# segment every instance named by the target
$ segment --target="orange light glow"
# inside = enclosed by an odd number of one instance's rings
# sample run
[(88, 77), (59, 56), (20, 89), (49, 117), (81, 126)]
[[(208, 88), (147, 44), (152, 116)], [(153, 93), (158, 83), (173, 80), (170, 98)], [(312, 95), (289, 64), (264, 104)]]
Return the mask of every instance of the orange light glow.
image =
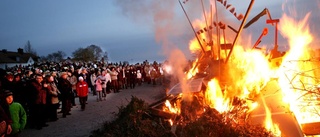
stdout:
[(192, 67), (189, 71), (188, 73), (187, 71), (187, 79), (189, 79), (194, 76), (198, 73), (197, 62), (198, 64), (198, 59), (196, 59), (193, 63)]
[[(198, 40), (196, 37), (192, 39), (189, 43), (189, 51), (190, 49), (191, 53), (193, 53), (204, 52), (200, 50), (202, 50), (202, 48), (206, 51), (210, 50), (210, 46), (207, 46), (207, 43), (210, 41), (207, 41), (209, 36), (208, 30), (206, 31), (205, 32), (203, 28), (207, 27), (206, 26), (206, 25), (203, 21), (197, 20), (196, 19), (193, 23), (196, 30), (199, 30), (199, 33), (197, 33)], [(201, 45), (199, 43), (200, 41)]]
[(273, 123), (272, 116), (270, 110), (267, 105), (265, 101), (264, 97), (261, 97), (263, 105), (265, 109), (266, 113), (265, 124), (265, 128), (269, 131), (270, 131), (276, 136), (281, 136), (281, 131), (278, 125)]
[[(273, 122), (271, 109), (267, 108), (272, 102), (265, 102), (262, 91), (270, 80), (276, 78), (279, 86), (282, 90), (273, 89), (282, 92), (283, 100), (277, 103), (287, 102), (290, 107), (299, 124), (316, 122), (320, 122), (320, 107), (319, 103), (320, 97), (319, 93), (320, 89), (320, 83), (315, 72), (314, 68), (319, 68), (319, 63), (311, 62), (310, 47), (310, 43), (314, 40), (310, 32), (308, 25), (308, 20), (311, 14), (309, 13), (302, 20), (297, 22), (292, 18), (284, 14), (280, 21), (278, 28), (281, 33), (287, 40), (291, 49), (277, 58), (271, 58), (266, 54), (268, 50), (246, 49), (243, 47), (252, 47), (252, 45), (234, 45), (232, 53), (228, 62), (223, 62), (229, 52), (228, 50), (220, 50), (217, 43), (211, 41), (217, 41), (217, 35), (204, 31), (198, 31), (197, 36), (188, 42), (191, 53), (196, 53), (200, 55), (193, 63), (192, 67), (186, 74), (187, 79), (193, 78), (200, 71), (204, 70), (204, 74), (211, 77), (205, 80), (206, 90), (204, 100), (205, 104), (216, 109), (219, 113), (224, 113), (235, 108), (232, 102), (236, 99), (245, 100), (243, 106), (247, 108), (248, 113), (261, 106), (265, 109), (265, 116), (264, 125), (266, 129), (270, 131), (276, 136), (281, 136), (281, 131), (278, 125)], [(166, 100), (166, 107), (170, 113), (180, 114), (179, 106), (172, 106), (170, 102)], [(192, 23), (197, 31), (206, 27), (206, 22), (197, 20)], [(219, 42), (227, 45), (228, 41), (221, 36)], [(219, 66), (214, 66), (217, 60), (226, 64)], [(213, 60), (205, 67), (199, 67), (201, 63), (206, 63)], [(219, 69), (219, 75), (215, 75), (216, 70), (213, 69)], [(263, 103), (259, 104), (261, 98)], [(219, 58), (216, 53), (220, 53)], [(251, 37), (247, 36), (240, 39)], [(202, 49), (207, 52), (203, 53)], [(226, 45), (224, 49), (228, 49)], [(209, 57), (211, 60), (207, 61)]]
[(207, 90), (205, 94), (206, 102), (210, 107), (214, 108), (221, 113), (226, 111), (229, 110), (229, 102), (228, 98), (225, 97), (223, 93), (217, 80), (216, 79), (212, 79), (212, 80), (208, 82), (208, 86)]
[(292, 112), (293, 112), (297, 119), (300, 124), (307, 123), (316, 122), (320, 121), (319, 111), (320, 113), (320, 107), (317, 103), (320, 97), (312, 93), (318, 92), (318, 88), (314, 86), (320, 84), (313, 78), (316, 77), (315, 72), (313, 68), (320, 64), (315, 64), (307, 60), (311, 59), (310, 55), (308, 51), (311, 43), (314, 37), (310, 34), (308, 23), (310, 13), (306, 15), (304, 19), (298, 22), (291, 18), (285, 14), (283, 15), (280, 29), (282, 33), (288, 40), (290, 47), (289, 51), (284, 58), (278, 73), (279, 75), (279, 84), (282, 90), (284, 98), (283, 97), (284, 102), (288, 103)]
[(232, 67), (229, 68), (229, 75), (234, 77), (229, 78), (236, 84), (232, 87), (234, 89), (231, 89), (238, 92), (228, 92), (229, 96), (236, 96), (243, 99), (246, 98), (252, 98), (260, 93), (261, 88), (265, 86), (266, 84), (270, 79), (271, 75), (271, 71), (269, 66), (268, 59), (264, 54), (257, 50), (250, 50), (246, 51), (240, 46), (235, 46), (234, 51), (233, 57), (230, 61), (230, 63)]
[(180, 114), (180, 107), (179, 109), (175, 103), (173, 106), (172, 106), (169, 100), (166, 100), (165, 105), (166, 106), (164, 110), (175, 114)]

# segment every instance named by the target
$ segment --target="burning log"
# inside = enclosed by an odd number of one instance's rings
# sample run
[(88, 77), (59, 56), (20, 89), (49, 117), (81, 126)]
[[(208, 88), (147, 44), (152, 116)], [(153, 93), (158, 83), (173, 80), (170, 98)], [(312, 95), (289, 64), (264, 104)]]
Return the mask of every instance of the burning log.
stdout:
[(248, 136), (246, 135), (255, 136), (271, 136), (271, 133), (267, 131), (262, 127), (258, 125), (252, 125), (244, 120), (240, 122), (234, 119), (243, 114), (238, 114), (245, 111), (240, 111), (247, 109), (244, 107), (239, 107), (244, 104), (243, 100), (238, 99), (234, 99), (233, 103), (235, 106), (233, 110), (229, 112), (223, 113), (218, 112), (216, 109), (210, 107), (204, 103), (203, 98), (201, 92), (193, 92), (193, 97), (192, 101), (181, 101), (181, 114), (173, 120), (173, 124), (174, 130), (170, 130), (177, 136)]
[[(189, 80), (189, 84), (193, 92), (190, 92), (193, 99), (190, 101), (181, 99), (181, 94), (171, 95), (161, 99), (158, 101), (150, 105), (146, 104), (143, 100), (133, 97), (127, 106), (119, 107), (119, 113), (115, 114), (116, 118), (114, 121), (108, 122), (100, 129), (93, 131), (91, 137), (100, 136), (155, 136), (172, 137), (195, 136), (271, 136), (271, 133), (267, 131), (262, 127), (258, 125), (252, 125), (245, 121), (238, 123), (234, 118), (241, 112), (245, 112), (246, 107), (241, 107), (244, 103), (244, 101), (240, 99), (233, 99), (234, 111), (223, 113), (218, 112), (217, 110), (208, 106), (204, 100), (203, 88), (206, 88), (203, 84), (203, 79)], [(166, 102), (170, 102), (171, 106), (174, 103), (180, 102), (181, 113), (175, 113), (162, 110), (160, 109), (166, 106)], [(176, 87), (168, 93), (176, 93), (180, 89)]]
[[(241, 136), (240, 130), (247, 129), (245, 134), (250, 133), (250, 135), (267, 135), (272, 134), (258, 125), (252, 125), (247, 122), (249, 108), (245, 105), (247, 101), (252, 101), (250, 100), (244, 100), (236, 97), (231, 100), (232, 107), (231, 109), (222, 113), (211, 107), (207, 103), (205, 99), (206, 98), (204, 93), (206, 90), (206, 86), (202, 83), (204, 83), (204, 78), (199, 79), (192, 79), (187, 81), (189, 88), (191, 92), (183, 93), (179, 83), (175, 86), (168, 92), (171, 96), (175, 94), (175, 97), (169, 99), (169, 102), (180, 102), (181, 113), (173, 115), (169, 117), (158, 112), (155, 114), (165, 119), (174, 118), (170, 120), (174, 128), (170, 130), (178, 136), (224, 136), (228, 135)], [(191, 100), (182, 100), (182, 98), (176, 96), (180, 96), (183, 94), (191, 94), (192, 98)], [(160, 102), (154, 103), (153, 107), (159, 105), (165, 106), (163, 98)], [(264, 129), (257, 132), (258, 131), (251, 130), (256, 128), (257, 129)], [(160, 109), (157, 110), (161, 111)]]
[(171, 95), (169, 96), (164, 97), (166, 98), (161, 99), (158, 101), (149, 105), (151, 112), (153, 115), (165, 118), (166, 119), (172, 119), (174, 118), (176, 114), (173, 113), (168, 110), (166, 111), (163, 110), (163, 106), (164, 107), (166, 102), (176, 102), (178, 99), (179, 95), (174, 95), (176, 96)]

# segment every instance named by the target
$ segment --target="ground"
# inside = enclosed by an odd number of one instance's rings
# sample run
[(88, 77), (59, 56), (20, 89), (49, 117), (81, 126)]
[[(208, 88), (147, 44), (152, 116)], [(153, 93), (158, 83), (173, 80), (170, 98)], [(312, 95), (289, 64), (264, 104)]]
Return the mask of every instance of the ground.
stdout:
[(118, 107), (122, 105), (127, 105), (133, 95), (137, 97), (144, 100), (145, 102), (150, 104), (154, 102), (165, 95), (165, 91), (163, 87), (159, 85), (155, 86), (144, 84), (146, 85), (139, 86), (134, 89), (125, 89), (118, 93), (111, 93), (107, 95), (106, 101), (98, 102), (96, 100), (96, 96), (90, 94), (88, 98), (88, 103), (85, 111), (81, 111), (78, 98), (76, 98), (76, 102), (77, 106), (73, 107), (71, 111), (72, 115), (66, 117), (68, 118), (62, 118), (62, 113), (58, 114), (59, 120), (54, 122), (48, 122), (49, 126), (45, 127), (41, 130), (32, 129), (28, 128), (23, 131), (20, 136), (23, 137), (86, 137), (90, 136), (90, 132), (101, 127), (101, 125), (107, 121), (110, 121), (114, 119), (114, 112), (118, 112)]

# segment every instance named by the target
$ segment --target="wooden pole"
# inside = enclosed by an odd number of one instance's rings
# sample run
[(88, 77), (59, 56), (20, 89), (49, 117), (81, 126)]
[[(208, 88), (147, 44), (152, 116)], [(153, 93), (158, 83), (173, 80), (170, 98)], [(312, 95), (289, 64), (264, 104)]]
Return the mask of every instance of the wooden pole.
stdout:
[(179, 0), (178, 0), (182, 9), (183, 9), (184, 13), (187, 18), (190, 25), (195, 35), (195, 37), (196, 37), (199, 44), (204, 54), (205, 54), (205, 51), (201, 43), (195, 30), (186, 12), (183, 6), (182, 5), (181, 1)]
[(237, 34), (233, 42), (232, 46), (228, 55), (226, 59), (226, 63), (227, 63), (232, 53), (234, 46), (236, 43), (239, 37), (239, 36), (243, 29), (245, 23), (247, 19), (249, 13), (250, 13), (253, 3), (254, 5), (254, 0), (251, 0), (250, 4), (249, 5), (243, 20), (240, 26)]

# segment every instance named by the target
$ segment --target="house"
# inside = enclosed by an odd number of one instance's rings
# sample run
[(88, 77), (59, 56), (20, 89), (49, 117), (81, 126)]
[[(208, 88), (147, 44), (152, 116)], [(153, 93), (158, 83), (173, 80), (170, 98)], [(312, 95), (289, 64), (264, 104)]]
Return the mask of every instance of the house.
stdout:
[(23, 49), (19, 48), (18, 50), (17, 48), (17, 52), (8, 51), (5, 49), (0, 50), (0, 68), (5, 69), (16, 66), (24, 66), (33, 65), (38, 59), (38, 57), (37, 56), (30, 53), (24, 53)]

